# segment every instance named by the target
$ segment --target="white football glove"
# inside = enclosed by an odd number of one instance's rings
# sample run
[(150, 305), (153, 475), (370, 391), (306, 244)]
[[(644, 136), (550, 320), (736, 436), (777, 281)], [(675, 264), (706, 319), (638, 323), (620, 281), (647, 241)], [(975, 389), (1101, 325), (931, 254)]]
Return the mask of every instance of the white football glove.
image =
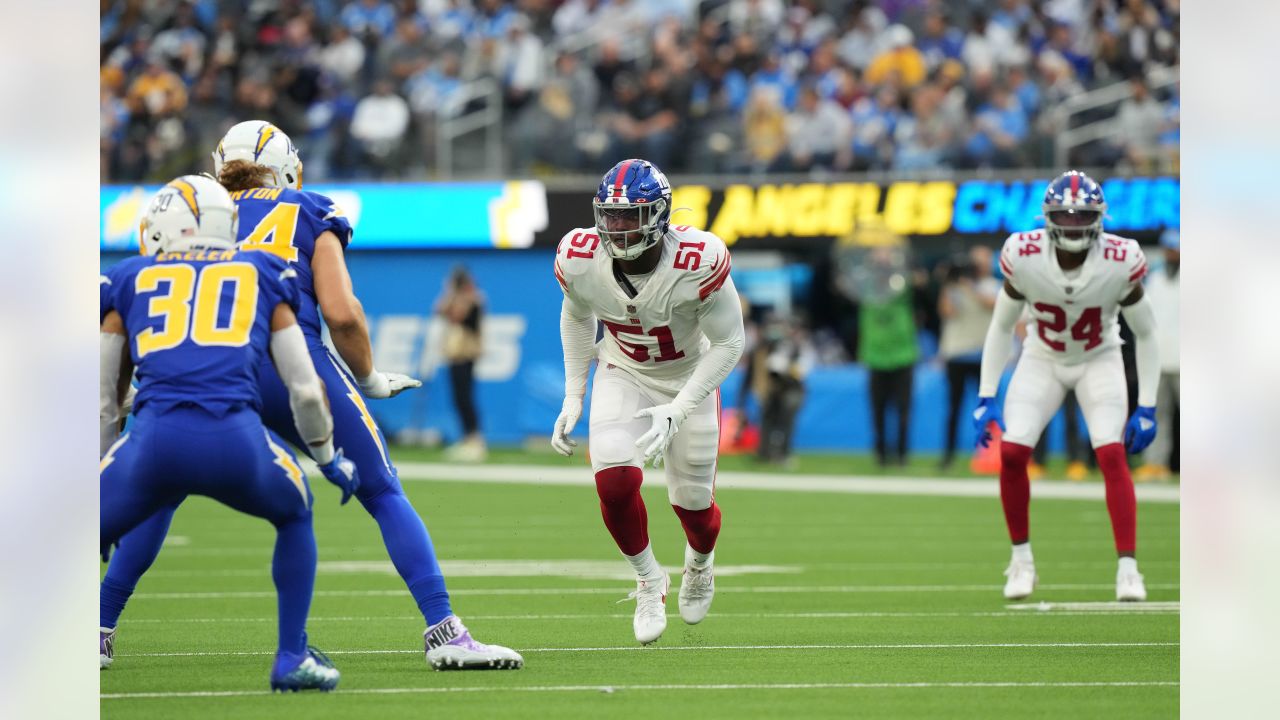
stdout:
[(371, 399), (382, 399), (394, 397), (404, 390), (421, 387), (421, 381), (400, 373), (385, 373), (375, 370), (369, 376), (356, 380), (364, 396)]
[(647, 416), (652, 419), (652, 427), (635, 442), (635, 446), (641, 449), (643, 456), (642, 465), (651, 463), (656, 468), (662, 463), (664, 454), (680, 425), (687, 418), (687, 413), (674, 404), (663, 404), (639, 410), (634, 417), (639, 418)]
[(569, 437), (569, 436), (581, 415), (583, 404), (582, 397), (566, 397), (563, 402), (562, 409), (555, 423), (551, 443), (552, 447), (560, 454), (567, 457), (572, 456), (577, 442)]

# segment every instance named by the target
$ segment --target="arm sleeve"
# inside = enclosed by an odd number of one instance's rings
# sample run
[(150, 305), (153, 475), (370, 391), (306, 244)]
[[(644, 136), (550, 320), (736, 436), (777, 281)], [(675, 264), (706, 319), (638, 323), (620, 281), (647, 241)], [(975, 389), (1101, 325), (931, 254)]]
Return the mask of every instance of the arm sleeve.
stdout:
[(122, 355), (126, 340), (125, 336), (115, 333), (101, 332), (100, 337), (100, 457), (106, 453), (118, 435), (121, 410), (117, 395), (121, 370)]
[(1012, 346), (1012, 332), (1022, 312), (1024, 301), (1014, 299), (1002, 289), (997, 296), (992, 318), (983, 347), (980, 375), (979, 396), (985, 398), (993, 397), (997, 394), (1001, 375), (1008, 360)]
[(585, 394), (590, 362), (595, 356), (596, 319), (590, 309), (583, 307), (566, 294), (563, 299), (560, 320), (560, 332), (563, 349), (565, 374), (565, 396), (582, 398)]
[(295, 324), (272, 333), (270, 343), (271, 354), (275, 365), (287, 389), (296, 427), (300, 436), (308, 445), (316, 461), (322, 465), (332, 461), (335, 452), (332, 440), (333, 422), (326, 401), (323, 387), (313, 365), (300, 327)]
[(745, 344), (741, 303), (732, 280), (726, 275), (719, 281), (722, 285), (700, 308), (698, 325), (711, 343), (710, 347), (697, 363), (690, 378), (676, 397), (673, 403), (689, 414), (712, 392), (722, 384), (741, 358)]
[(1138, 379), (1138, 405), (1145, 407), (1154, 407), (1156, 403), (1161, 370), (1158, 344), (1156, 338), (1156, 322), (1153, 308), (1148, 298), (1144, 295), (1138, 302), (1122, 308), (1122, 312), (1135, 337), (1135, 360)]

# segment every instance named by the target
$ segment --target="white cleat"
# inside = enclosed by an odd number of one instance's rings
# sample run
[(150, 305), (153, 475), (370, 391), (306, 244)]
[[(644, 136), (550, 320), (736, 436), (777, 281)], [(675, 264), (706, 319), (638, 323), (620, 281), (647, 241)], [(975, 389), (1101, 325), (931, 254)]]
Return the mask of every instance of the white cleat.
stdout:
[(457, 615), (451, 615), (425, 631), (424, 638), (426, 660), (435, 670), (452, 670), (519, 669), (523, 667), (523, 658), (519, 653), (507, 647), (482, 643), (475, 640)]
[(713, 573), (714, 551), (703, 568), (695, 568), (691, 561), (691, 548), (686, 546), (686, 557), (678, 599), (679, 612), (685, 623), (693, 625), (702, 621), (708, 613), (714, 594), (714, 577)]
[(105, 669), (109, 668), (113, 661), (114, 652), (115, 628), (100, 628), (100, 669)]
[(661, 579), (651, 579), (637, 578), (637, 589), (628, 595), (628, 599), (634, 598), (637, 604), (633, 622), (633, 627), (636, 639), (644, 646), (657, 640), (665, 630), (667, 623), (665, 603), (670, 583), (669, 578), (665, 571), (660, 571)]
[(1134, 601), (1138, 602), (1145, 601), (1147, 597), (1143, 576), (1135, 571), (1122, 571), (1117, 572), (1116, 587), (1116, 597), (1118, 601)]
[(1030, 562), (1013, 560), (1004, 573), (1008, 579), (1003, 590), (1003, 594), (1006, 599), (1015, 600), (1026, 598), (1031, 594), (1038, 580), (1034, 565)]

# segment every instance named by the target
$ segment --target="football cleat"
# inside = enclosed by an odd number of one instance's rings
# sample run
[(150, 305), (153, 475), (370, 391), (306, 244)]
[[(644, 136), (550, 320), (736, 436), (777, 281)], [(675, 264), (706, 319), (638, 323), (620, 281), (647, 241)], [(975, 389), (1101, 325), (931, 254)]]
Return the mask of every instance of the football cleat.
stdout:
[[(288, 672), (280, 672), (278, 667), (273, 670), (270, 683), (272, 691), (291, 692), (310, 690), (331, 691), (337, 686), (341, 675), (324, 653), (314, 647), (308, 646), (306, 656)], [(279, 665), (280, 656), (276, 656)]]
[(424, 632), (426, 660), (435, 670), (448, 670), (521, 669), (524, 660), (520, 654), (509, 648), (497, 645), (486, 645), (475, 640), (457, 616), (451, 615)]
[(693, 565), (691, 556), (693, 551), (691, 547), (686, 546), (686, 558), (678, 598), (679, 612), (685, 623), (692, 625), (701, 622), (708, 613), (714, 594), (714, 577), (713, 572), (714, 550), (703, 568), (698, 568)]
[(1141, 602), (1146, 600), (1147, 596), (1143, 577), (1139, 572), (1122, 570), (1117, 572), (1116, 587), (1116, 597), (1118, 601), (1132, 601)]
[(1003, 594), (1006, 599), (1015, 600), (1026, 598), (1031, 594), (1038, 580), (1034, 564), (1026, 561), (1013, 560), (1004, 573), (1008, 579), (1003, 590)]
[(105, 669), (109, 668), (113, 661), (115, 632), (115, 628), (104, 628), (100, 627), (100, 669)]
[(633, 621), (633, 627), (636, 639), (644, 646), (657, 640), (665, 630), (667, 622), (665, 603), (670, 583), (669, 578), (665, 571), (660, 570), (660, 579), (637, 578), (637, 589), (630, 593), (626, 599), (636, 599), (637, 605)]

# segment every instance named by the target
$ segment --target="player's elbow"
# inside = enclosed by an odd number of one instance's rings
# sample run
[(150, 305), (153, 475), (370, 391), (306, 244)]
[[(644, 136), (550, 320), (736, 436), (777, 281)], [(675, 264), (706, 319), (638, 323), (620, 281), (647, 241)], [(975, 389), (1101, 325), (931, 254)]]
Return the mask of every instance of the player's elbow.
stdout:
[(359, 301), (352, 296), (342, 302), (334, 303), (327, 307), (321, 305), (321, 313), (331, 333), (344, 334), (358, 330), (363, 325), (364, 317)]

